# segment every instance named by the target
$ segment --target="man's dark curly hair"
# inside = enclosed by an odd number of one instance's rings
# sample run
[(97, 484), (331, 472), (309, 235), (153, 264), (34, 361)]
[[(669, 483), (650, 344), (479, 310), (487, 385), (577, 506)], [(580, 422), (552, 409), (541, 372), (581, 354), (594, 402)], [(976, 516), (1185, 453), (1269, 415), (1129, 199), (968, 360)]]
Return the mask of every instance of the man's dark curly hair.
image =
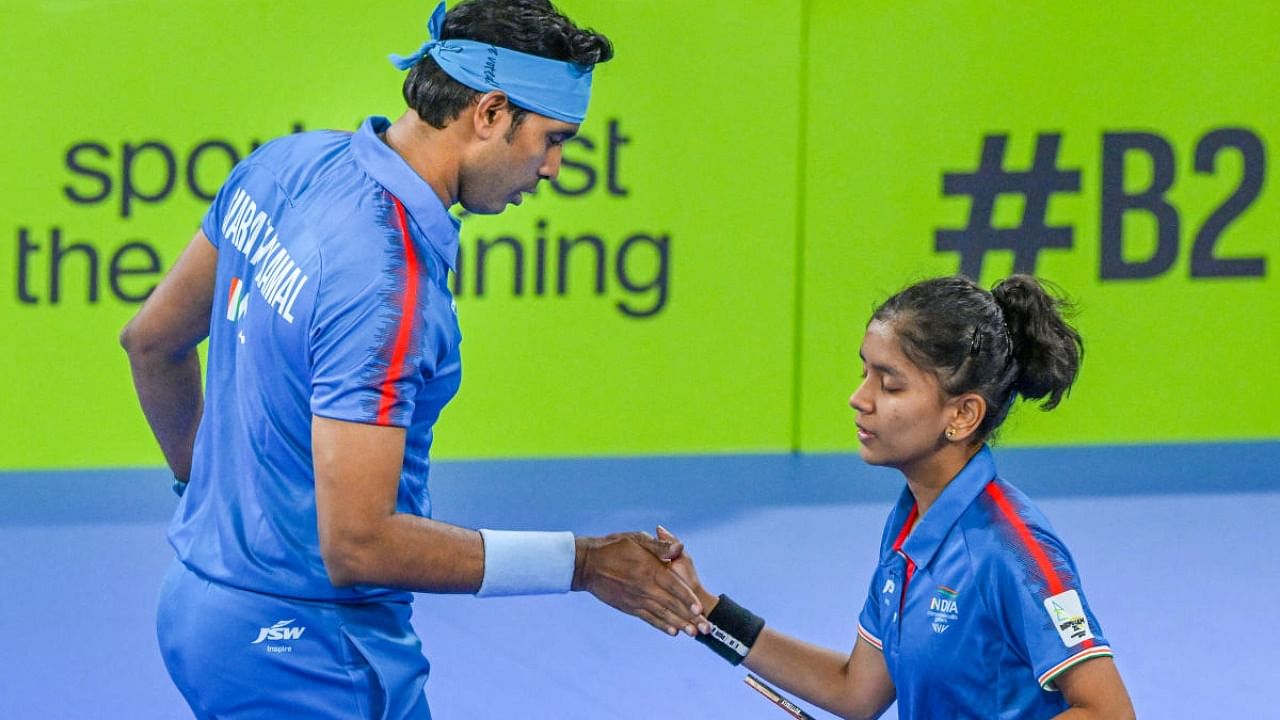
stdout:
[[(613, 46), (605, 36), (592, 30), (579, 28), (546, 0), (468, 0), (447, 12), (439, 40), (462, 39), (477, 41), (547, 58), (575, 63), (587, 67), (607, 61), (613, 57)], [(403, 87), (404, 100), (426, 122), (436, 128), (443, 128), (479, 97), (480, 93), (458, 82), (445, 73), (430, 55), (425, 55), (407, 74)], [(514, 107), (509, 140), (528, 112), (524, 108)]]

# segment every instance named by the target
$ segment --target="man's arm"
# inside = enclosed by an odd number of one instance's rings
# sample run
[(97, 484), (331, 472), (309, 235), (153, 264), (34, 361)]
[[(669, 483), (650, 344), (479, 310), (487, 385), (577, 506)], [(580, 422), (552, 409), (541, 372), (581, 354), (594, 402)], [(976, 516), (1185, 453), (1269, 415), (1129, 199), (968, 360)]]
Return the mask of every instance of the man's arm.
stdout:
[(185, 480), (190, 476), (193, 445), (202, 410), (201, 367), (196, 347), (208, 334), (218, 251), (199, 230), (173, 267), (121, 333), (120, 342), (128, 354), (134, 385), (145, 416), (175, 477)]
[[(372, 584), (430, 592), (474, 593), (480, 588), (485, 572), (485, 547), (480, 532), (396, 511), (396, 497), (403, 460), (406, 431), (402, 428), (363, 424), (313, 416), (312, 435), (318, 529), (322, 556), (331, 580), (335, 585)], [(680, 628), (691, 634), (703, 620), (693, 592), (658, 558), (671, 559), (682, 551), (678, 543), (661, 542), (638, 532), (599, 538), (577, 538), (572, 590), (587, 590), (606, 603), (673, 635)]]

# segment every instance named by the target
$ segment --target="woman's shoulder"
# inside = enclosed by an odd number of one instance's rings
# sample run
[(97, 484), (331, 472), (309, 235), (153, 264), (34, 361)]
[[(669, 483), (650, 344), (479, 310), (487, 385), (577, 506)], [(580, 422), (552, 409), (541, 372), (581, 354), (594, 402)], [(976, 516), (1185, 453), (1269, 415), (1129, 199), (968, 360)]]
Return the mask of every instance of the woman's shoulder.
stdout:
[(1073, 560), (1069, 551), (1044, 514), (1027, 496), (1006, 480), (997, 477), (984, 490), (962, 522), (966, 543), (976, 571), (998, 585), (1001, 578), (1023, 585), (1050, 588), (1070, 584), (1076, 574)]

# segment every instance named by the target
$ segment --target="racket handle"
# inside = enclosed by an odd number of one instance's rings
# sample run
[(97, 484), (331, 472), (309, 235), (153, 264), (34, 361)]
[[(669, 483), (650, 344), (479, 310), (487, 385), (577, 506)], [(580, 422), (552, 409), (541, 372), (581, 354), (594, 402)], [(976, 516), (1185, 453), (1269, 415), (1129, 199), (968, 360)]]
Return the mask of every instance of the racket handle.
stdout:
[(797, 705), (753, 674), (748, 674), (744, 680), (747, 684), (797, 720), (817, 720)]

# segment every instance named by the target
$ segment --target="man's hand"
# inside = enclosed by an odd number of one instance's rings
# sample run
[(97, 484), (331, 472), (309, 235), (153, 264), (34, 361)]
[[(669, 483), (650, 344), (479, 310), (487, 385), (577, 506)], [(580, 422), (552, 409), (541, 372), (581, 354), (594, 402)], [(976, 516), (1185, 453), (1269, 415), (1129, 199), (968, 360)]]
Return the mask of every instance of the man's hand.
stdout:
[(691, 636), (697, 635), (698, 628), (707, 628), (701, 605), (693, 592), (672, 570), (667, 563), (681, 555), (683, 547), (677, 542), (659, 540), (641, 532), (613, 534), (603, 537), (580, 537), (576, 539), (578, 556), (572, 586), (572, 590), (587, 590), (603, 602), (623, 612), (636, 616), (670, 635), (674, 635), (681, 629)]

